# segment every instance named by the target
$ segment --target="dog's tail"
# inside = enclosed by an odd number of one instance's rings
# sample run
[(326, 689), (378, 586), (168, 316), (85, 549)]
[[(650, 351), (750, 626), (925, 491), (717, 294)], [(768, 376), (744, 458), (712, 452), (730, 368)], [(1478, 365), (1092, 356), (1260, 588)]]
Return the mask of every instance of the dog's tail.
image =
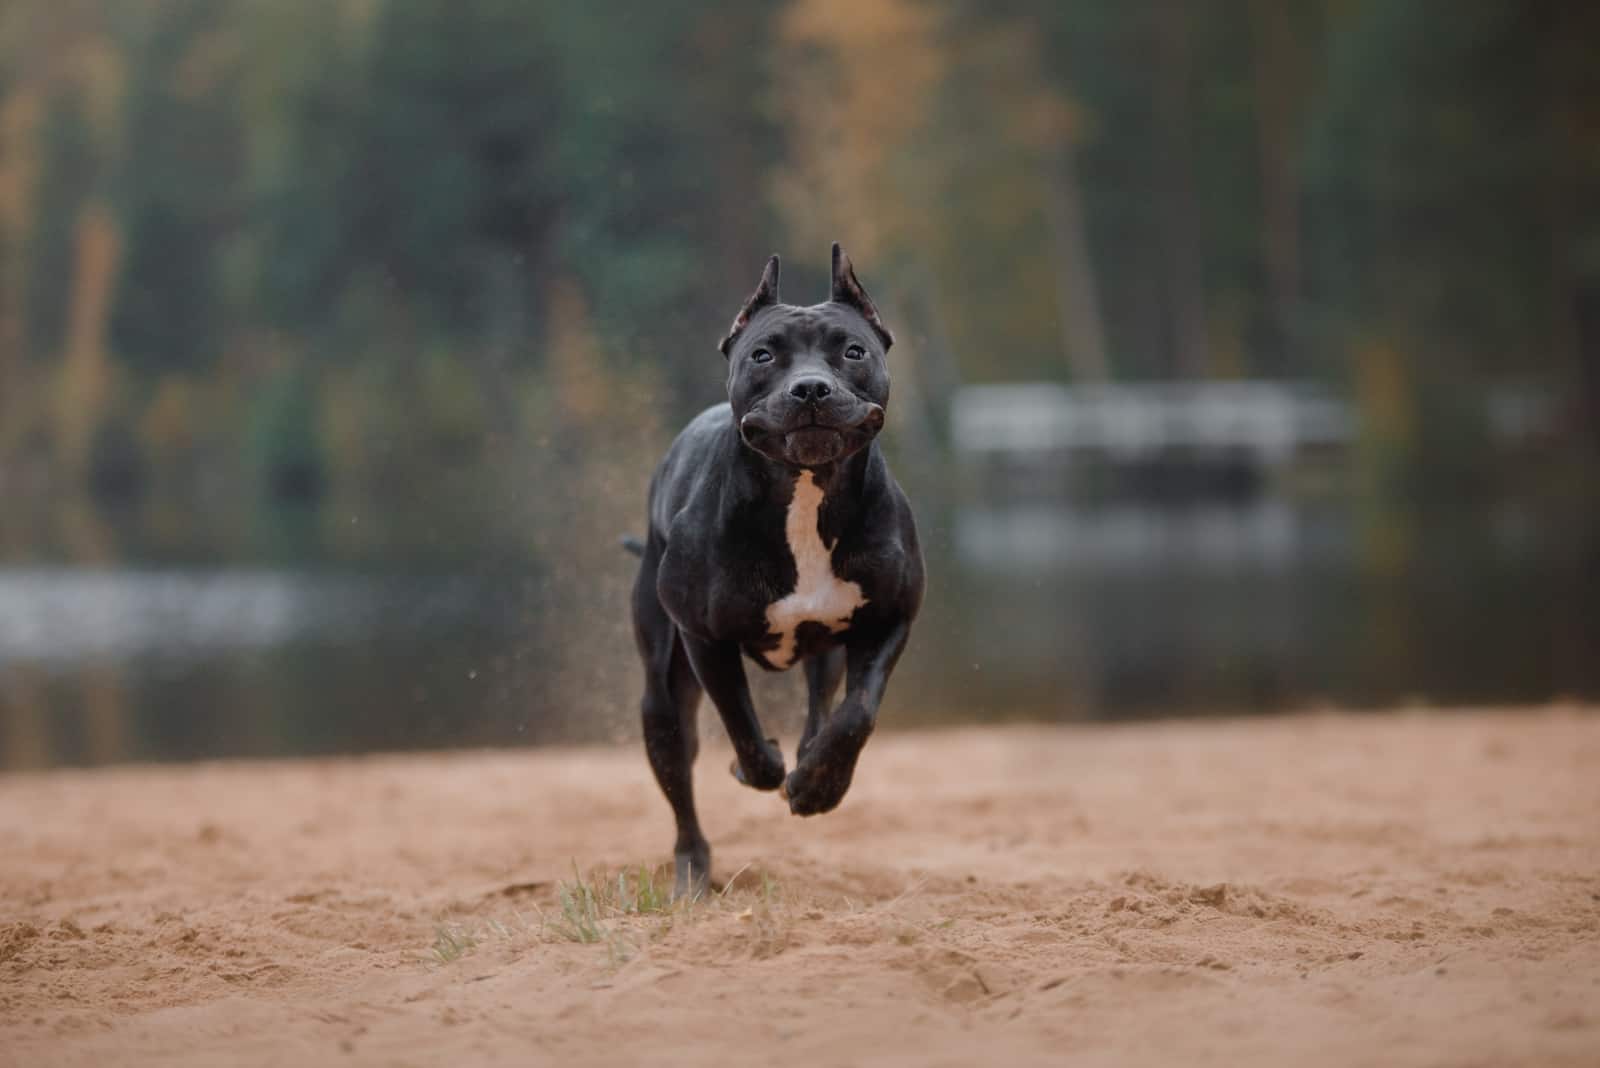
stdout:
[(633, 535), (629, 534), (621, 537), (620, 541), (621, 545), (625, 550), (634, 555), (642, 558), (645, 550), (645, 543)]

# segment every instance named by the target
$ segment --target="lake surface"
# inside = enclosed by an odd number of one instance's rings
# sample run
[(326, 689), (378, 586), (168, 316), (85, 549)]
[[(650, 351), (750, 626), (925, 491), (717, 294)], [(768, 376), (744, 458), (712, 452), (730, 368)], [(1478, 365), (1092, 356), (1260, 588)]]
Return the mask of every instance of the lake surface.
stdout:
[[(1600, 696), (1600, 544), (1592, 515), (1513, 504), (1369, 517), (1351, 503), (1259, 499), (1205, 504), (942, 501), (919, 498), (930, 571), (930, 596), (883, 712), (886, 724), (1256, 713), (1326, 705), (1479, 704)], [(190, 561), (129, 544), (87, 563), (66, 552), (13, 552), (0, 559), (0, 767), (633, 738), (640, 679), (625, 607), (635, 561), (609, 546), (567, 566), (487, 552), (426, 566), (330, 559), (297, 543), (296, 551), (235, 560), (215, 550)], [(792, 737), (800, 718), (800, 673), (757, 679), (757, 699), (772, 726)]]

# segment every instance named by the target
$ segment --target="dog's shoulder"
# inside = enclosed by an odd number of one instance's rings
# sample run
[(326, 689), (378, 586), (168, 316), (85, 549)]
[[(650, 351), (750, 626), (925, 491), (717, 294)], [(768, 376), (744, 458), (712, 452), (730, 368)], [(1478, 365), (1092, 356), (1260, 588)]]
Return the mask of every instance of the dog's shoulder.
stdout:
[(718, 465), (719, 456), (726, 448), (732, 425), (731, 405), (724, 402), (707, 408), (692, 419), (677, 436), (659, 464), (651, 483), (650, 496), (650, 521), (656, 532), (664, 534), (670, 529), (674, 517), (686, 506), (712, 470)]
[(719, 450), (723, 449), (733, 425), (732, 409), (727, 401), (708, 407), (693, 418), (677, 436), (663, 458), (660, 471), (669, 478), (674, 474), (713, 460)]

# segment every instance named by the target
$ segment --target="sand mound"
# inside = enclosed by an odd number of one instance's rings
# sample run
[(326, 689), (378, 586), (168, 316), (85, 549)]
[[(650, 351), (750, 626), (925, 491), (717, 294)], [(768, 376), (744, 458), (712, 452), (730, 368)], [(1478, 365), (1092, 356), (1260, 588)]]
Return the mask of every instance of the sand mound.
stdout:
[(841, 811), (805, 822), (719, 774), (727, 755), (706, 753), (699, 781), (721, 892), (688, 908), (656, 900), (672, 831), (640, 752), (576, 750), (57, 772), (0, 778), (0, 1062), (22, 1064), (471, 1064), (691, 1062), (966, 1064), (993, 1060), (1229, 1064), (1597, 1064), (1600, 1029), (1600, 718), (1574, 711), (961, 731), (876, 738)]

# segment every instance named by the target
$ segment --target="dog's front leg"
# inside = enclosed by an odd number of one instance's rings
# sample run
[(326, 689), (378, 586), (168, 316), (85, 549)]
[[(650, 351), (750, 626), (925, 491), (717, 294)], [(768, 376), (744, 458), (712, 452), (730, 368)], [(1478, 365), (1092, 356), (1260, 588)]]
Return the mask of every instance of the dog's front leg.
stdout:
[(685, 633), (683, 637), (685, 649), (697, 678), (717, 709), (736, 754), (733, 772), (740, 781), (759, 790), (774, 790), (783, 784), (785, 768), (782, 754), (775, 741), (765, 737), (753, 705), (737, 643), (696, 638)]
[(831, 719), (818, 731), (784, 785), (792, 813), (805, 816), (826, 812), (837, 806), (849, 788), (858, 756), (873, 730), (887, 682), (909, 636), (909, 620), (903, 620), (881, 631), (846, 641), (847, 659), (846, 695)]

